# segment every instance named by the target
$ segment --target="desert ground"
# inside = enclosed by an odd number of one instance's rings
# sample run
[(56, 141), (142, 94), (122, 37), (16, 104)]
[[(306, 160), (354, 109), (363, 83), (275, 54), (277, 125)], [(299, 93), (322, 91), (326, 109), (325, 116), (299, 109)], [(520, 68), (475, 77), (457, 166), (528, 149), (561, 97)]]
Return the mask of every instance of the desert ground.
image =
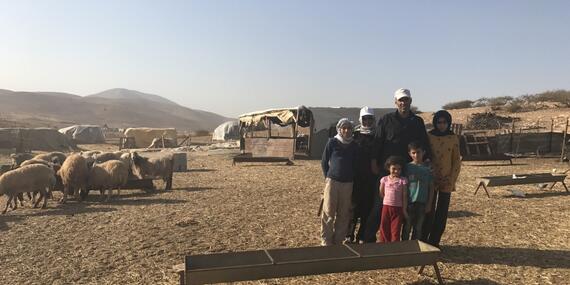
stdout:
[[(171, 266), (182, 262), (185, 255), (286, 247), (314, 246), (319, 244), (320, 222), (316, 214), (324, 182), (319, 160), (296, 160), (292, 167), (279, 163), (241, 163), (233, 166), (231, 160), (235, 150), (211, 150), (188, 152), (188, 172), (175, 173), (173, 191), (148, 193), (141, 190), (123, 190), (109, 202), (102, 202), (98, 193), (91, 193), (87, 200), (80, 203), (73, 200), (63, 206), (50, 199), (47, 209), (19, 208), (0, 217), (0, 284), (177, 284), (178, 278)], [(490, 188), (491, 199), (481, 192), (474, 196), (475, 178), (481, 176), (520, 173), (563, 171), (570, 167), (553, 159), (524, 158), (514, 160), (514, 165), (501, 162), (464, 162), (457, 189), (452, 198), (447, 228), (442, 241), (441, 270), (446, 284), (566, 284), (570, 278), (570, 196), (560, 184), (548, 191), (534, 185)], [(426, 275), (418, 276), (414, 268), (395, 269), (245, 282), (243, 284), (437, 284), (432, 268), (426, 269)], [(527, 195), (523, 198), (514, 197), (508, 189), (521, 190)], [(95, 145), (88, 148), (113, 149), (111, 145)], [(1, 196), (0, 205), (4, 205), (7, 197)]]

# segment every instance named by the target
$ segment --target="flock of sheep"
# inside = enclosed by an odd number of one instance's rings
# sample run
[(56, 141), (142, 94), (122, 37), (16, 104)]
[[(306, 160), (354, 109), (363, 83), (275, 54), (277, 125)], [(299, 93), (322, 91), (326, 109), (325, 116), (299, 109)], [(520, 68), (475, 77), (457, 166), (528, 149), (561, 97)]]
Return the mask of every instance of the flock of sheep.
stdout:
[[(159, 157), (145, 157), (135, 152), (108, 152), (90, 151), (86, 152), (73, 153), (68, 156), (60, 152), (52, 152), (44, 154), (34, 155), (27, 153), (11, 154), (12, 164), (11, 169), (0, 176), (0, 195), (4, 194), (9, 196), (2, 214), (6, 213), (8, 207), (17, 208), (18, 201), (23, 207), (24, 193), (27, 193), (35, 209), (43, 198), (42, 208), (46, 207), (48, 198), (55, 189), (64, 192), (60, 202), (65, 204), (68, 195), (72, 195), (80, 201), (86, 198), (90, 190), (99, 190), (102, 196), (107, 191), (106, 201), (110, 200), (113, 189), (117, 189), (120, 196), (120, 190), (131, 179), (163, 179), (166, 184), (165, 190), (171, 189), (173, 172), (173, 158), (171, 154), (164, 154)], [(36, 201), (36, 196), (39, 192), (39, 197)]]

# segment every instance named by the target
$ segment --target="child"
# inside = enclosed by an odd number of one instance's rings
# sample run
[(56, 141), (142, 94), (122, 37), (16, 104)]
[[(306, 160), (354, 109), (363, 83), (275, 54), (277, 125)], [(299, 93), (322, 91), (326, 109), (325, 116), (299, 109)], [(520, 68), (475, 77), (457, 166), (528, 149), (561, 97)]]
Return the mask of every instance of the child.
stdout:
[(405, 221), (402, 236), (402, 240), (406, 240), (410, 239), (410, 232), (413, 228), (411, 239), (416, 240), (422, 238), (422, 228), (426, 214), (431, 211), (431, 205), (433, 197), (433, 177), (430, 168), (425, 164), (423, 159), (425, 151), (419, 142), (413, 142), (408, 145), (409, 156), (413, 159), (406, 166), (406, 172), (409, 183), (408, 186), (408, 203), (407, 212), (409, 218)]
[(380, 242), (395, 242), (400, 240), (401, 229), (403, 219), (407, 217), (407, 186), (408, 182), (405, 177), (400, 177), (403, 165), (403, 161), (400, 157), (392, 156), (386, 160), (385, 167), (389, 174), (388, 176), (384, 176), (380, 181), (380, 196), (383, 197), (383, 205), (381, 214), (380, 233)]
[(432, 153), (432, 166), (434, 177), (434, 184), (435, 188), (434, 197), (432, 204), (433, 212), (426, 219), (426, 224), (424, 225), (423, 240), (439, 248), (442, 235), (445, 229), (450, 201), (451, 193), (455, 191), (455, 185), (461, 169), (461, 160), (458, 136), (451, 131), (452, 118), (450, 113), (444, 110), (440, 110), (434, 114), (433, 122), (434, 128), (428, 133), (428, 137)]
[(327, 246), (342, 243), (348, 231), (351, 218), (352, 197), (354, 173), (357, 149), (357, 144), (353, 142), (352, 131), (353, 126), (351, 121), (345, 118), (339, 120), (337, 127), (338, 134), (327, 142), (322, 158), (321, 166), (326, 179), (323, 197), (323, 207), (321, 219), (321, 236), (322, 240), (321, 245)]

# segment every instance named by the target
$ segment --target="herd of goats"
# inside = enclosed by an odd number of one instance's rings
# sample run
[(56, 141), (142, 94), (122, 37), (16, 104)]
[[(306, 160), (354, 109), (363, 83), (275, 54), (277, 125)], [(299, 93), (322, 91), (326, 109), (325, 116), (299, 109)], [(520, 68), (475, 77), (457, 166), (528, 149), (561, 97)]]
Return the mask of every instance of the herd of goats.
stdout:
[[(125, 152), (121, 151), (113, 152), (88, 151), (68, 154), (60, 152), (52, 152), (35, 155), (28, 153), (19, 153), (10, 155), (12, 162), (11, 169), (0, 176), (0, 195), (6, 194), (8, 198), (2, 214), (5, 214), (9, 207), (15, 210), (19, 202), (22, 207), (25, 192), (35, 209), (43, 198), (42, 208), (46, 208), (48, 197), (52, 197), (52, 191), (61, 191), (64, 193), (59, 203), (66, 203), (68, 195), (72, 195), (80, 201), (86, 198), (90, 190), (99, 190), (103, 198), (106, 190), (107, 192), (106, 201), (110, 200), (113, 189), (117, 189), (120, 196), (120, 189), (126, 185), (129, 179), (163, 179), (166, 185), (165, 190), (171, 189), (172, 185), (173, 168), (174, 160), (172, 154), (163, 153), (159, 156), (145, 157), (136, 152)], [(39, 193), (39, 199), (35, 199)]]

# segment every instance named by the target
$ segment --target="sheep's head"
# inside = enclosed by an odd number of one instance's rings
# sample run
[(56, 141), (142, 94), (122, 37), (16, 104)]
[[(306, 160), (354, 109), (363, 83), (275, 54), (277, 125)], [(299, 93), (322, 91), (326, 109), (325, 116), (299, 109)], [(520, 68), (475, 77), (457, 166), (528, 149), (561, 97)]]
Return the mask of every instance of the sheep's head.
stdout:
[(140, 163), (140, 162), (142, 158), (137, 152), (132, 152), (132, 159), (135, 164)]
[(136, 152), (132, 152), (131, 154), (131, 158), (132, 164), (130, 165), (131, 173), (133, 174), (140, 179), (144, 179), (144, 175), (141, 172), (141, 165), (142, 163), (145, 159)]

